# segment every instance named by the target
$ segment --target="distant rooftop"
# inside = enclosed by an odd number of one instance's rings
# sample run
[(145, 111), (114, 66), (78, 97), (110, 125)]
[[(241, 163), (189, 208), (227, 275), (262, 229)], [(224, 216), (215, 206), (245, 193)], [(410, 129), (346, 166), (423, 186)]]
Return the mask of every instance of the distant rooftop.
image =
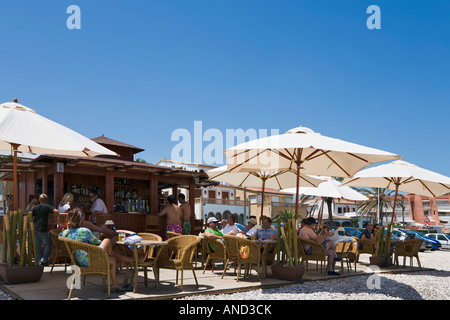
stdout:
[(144, 151), (144, 149), (121, 142), (118, 141), (110, 138), (108, 138), (102, 135), (102, 136), (90, 139), (97, 143), (105, 145), (108, 145), (122, 147), (136, 150), (138, 152)]

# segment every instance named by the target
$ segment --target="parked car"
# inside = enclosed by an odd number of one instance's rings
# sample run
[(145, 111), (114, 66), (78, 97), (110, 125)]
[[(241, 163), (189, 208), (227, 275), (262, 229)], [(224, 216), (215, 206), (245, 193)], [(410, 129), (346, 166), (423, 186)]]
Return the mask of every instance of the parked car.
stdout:
[[(409, 230), (394, 228), (393, 231), (393, 237), (394, 237), (399, 241), (403, 241), (411, 239), (420, 238), (420, 236), (416, 235), (417, 234)], [(433, 243), (430, 241), (426, 239), (425, 238), (421, 246), (420, 251), (422, 251), (431, 250), (432, 248)]]
[(429, 233), (425, 235), (425, 236), (434, 240), (440, 241), (442, 248), (449, 249), (450, 249), (450, 236), (449, 234), (437, 233)]
[(410, 230), (398, 229), (410, 235), (413, 234), (415, 235), (415, 238), (419, 238), (424, 239), (424, 242), (427, 248), (429, 248), (432, 250), (438, 250), (441, 248), (441, 244), (439, 241), (427, 237), (423, 234), (422, 233)]

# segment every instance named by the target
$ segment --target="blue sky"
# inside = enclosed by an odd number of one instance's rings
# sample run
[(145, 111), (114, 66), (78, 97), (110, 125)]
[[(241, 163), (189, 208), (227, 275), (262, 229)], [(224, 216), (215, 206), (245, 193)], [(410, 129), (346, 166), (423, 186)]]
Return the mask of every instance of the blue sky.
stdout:
[[(0, 0), (0, 103), (18, 97), (20, 103), (55, 121), (67, 126), (90, 138), (102, 135), (146, 149), (138, 156), (152, 163), (171, 156), (171, 150), (178, 143), (171, 140), (172, 131), (182, 128), (193, 132), (194, 121), (202, 121), (203, 130), (213, 128), (225, 133), (225, 129), (277, 129), (281, 132), (302, 125), (329, 136), (399, 154), (407, 161), (449, 177), (450, 61), (450, 1), (327, 0), (270, 0), (174, 0), (94, 1), (72, 0), (10, 1)], [(66, 8), (74, 3), (81, 8), (81, 30), (68, 30)], [(381, 8), (381, 30), (370, 30), (366, 27), (367, 9), (372, 4)]]

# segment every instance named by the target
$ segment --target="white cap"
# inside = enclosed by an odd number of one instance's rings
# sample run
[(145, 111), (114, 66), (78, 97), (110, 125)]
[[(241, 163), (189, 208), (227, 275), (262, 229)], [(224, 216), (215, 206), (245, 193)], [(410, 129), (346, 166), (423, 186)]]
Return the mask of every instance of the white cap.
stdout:
[(105, 223), (105, 225), (114, 225), (114, 222), (111, 220), (107, 220)]
[(219, 222), (219, 220), (218, 220), (214, 217), (210, 217), (209, 219), (208, 217), (207, 224), (208, 224), (212, 222)]

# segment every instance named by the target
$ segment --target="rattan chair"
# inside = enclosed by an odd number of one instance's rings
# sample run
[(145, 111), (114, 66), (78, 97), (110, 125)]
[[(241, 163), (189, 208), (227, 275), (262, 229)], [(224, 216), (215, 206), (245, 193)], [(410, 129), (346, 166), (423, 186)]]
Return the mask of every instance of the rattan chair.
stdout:
[[(211, 261), (212, 263), (212, 272), (214, 272), (215, 266), (215, 262), (217, 259), (222, 260), (224, 264), (224, 268), (226, 268), (227, 255), (227, 251), (224, 243), (219, 239), (214, 239), (204, 238), (207, 254), (208, 255), (205, 265), (204, 263), (203, 273), (205, 273), (207, 267), (209, 262)], [(210, 244), (214, 245), (214, 251), (211, 247)]]
[[(138, 272), (141, 267), (144, 272), (144, 284), (146, 288), (148, 285), (148, 267), (154, 267), (156, 260), (158, 257), (162, 247), (153, 245), (149, 246), (142, 246), (139, 250), (136, 244), (132, 245), (133, 250), (132, 250), (134, 261), (131, 263), (127, 263), (126, 275), (123, 282), (126, 282), (128, 278), (129, 274), (129, 267), (133, 268), (132, 278), (133, 282), (133, 291), (135, 294), (138, 284)], [(159, 235), (150, 233), (139, 233), (138, 236), (140, 236), (143, 240), (162, 241), (162, 239)], [(143, 261), (139, 261), (139, 252), (146, 255), (146, 259)], [(155, 288), (157, 286), (155, 280)]]
[[(141, 237), (143, 241), (144, 240), (161, 241), (163, 241), (162, 237), (157, 234), (151, 233), (138, 233), (137, 235)], [(148, 255), (148, 257), (155, 257), (155, 247), (153, 246), (151, 246)]]
[[(353, 244), (357, 245), (355, 240), (354, 242), (338, 242), (336, 245), (336, 251), (337, 255), (341, 258), (341, 267), (343, 264), (344, 260), (345, 260), (347, 267), (348, 273), (352, 269), (351, 265), (352, 253)], [(356, 263), (355, 265), (355, 273), (356, 271)]]
[(396, 243), (394, 254), (394, 255), (395, 262), (398, 268), (399, 264), (398, 257), (402, 256), (404, 257), (403, 262), (403, 267), (405, 267), (406, 260), (406, 256), (410, 258), (410, 266), (413, 267), (413, 258), (415, 257), (417, 260), (420, 269), (422, 269), (418, 253), (419, 253), (423, 240), (424, 239), (412, 239), (400, 242)]
[(161, 249), (153, 267), (155, 277), (156, 287), (159, 291), (159, 269), (167, 269), (176, 270), (176, 284), (178, 284), (178, 271), (181, 271), (181, 289), (183, 292), (183, 271), (186, 269), (192, 269), (197, 288), (198, 284), (193, 264), (193, 260), (200, 238), (194, 235), (180, 235), (167, 240), (168, 244)]
[[(318, 270), (318, 265), (320, 261), (321, 265), (321, 273), (327, 268), (323, 269), (324, 262), (327, 263), (327, 257), (325, 249), (322, 245), (314, 241), (299, 238), (298, 241), (299, 242), (297, 247), (301, 249), (299, 250), (302, 260), (302, 265), (306, 260), (306, 269), (308, 272), (308, 261), (316, 261), (316, 270)], [(312, 253), (308, 255), (304, 248), (306, 245), (312, 247)]]
[[(78, 250), (86, 252), (88, 257), (89, 265), (87, 266), (78, 266), (80, 270), (80, 276), (82, 275), (86, 276), (88, 274), (101, 274), (103, 277), (103, 289), (105, 289), (105, 279), (106, 277), (108, 298), (110, 298), (111, 293), (110, 282), (110, 268), (109, 257), (105, 250), (101, 247), (92, 245), (62, 237), (58, 237), (58, 239), (64, 242), (70, 256), (72, 265), (77, 265), (76, 261), (74, 257), (74, 252)], [(71, 286), (69, 289), (68, 298), (70, 300), (75, 280), (75, 278), (73, 278)], [(85, 277), (83, 283), (85, 283)]]
[(175, 237), (181, 236), (181, 234), (175, 232), (169, 231), (165, 232), (167, 233), (169, 239)]
[(352, 237), (357, 242), (355, 254), (355, 265), (359, 260), (359, 256), (362, 254), (369, 254), (374, 257), (375, 251), (374, 245), (369, 241), (370, 240), (364, 239), (365, 240), (356, 237)]
[(53, 264), (50, 272), (51, 274), (58, 259), (59, 258), (64, 258), (64, 267), (65, 267), (64, 271), (66, 272), (67, 270), (68, 258), (70, 261), (70, 256), (66, 246), (65, 243), (58, 239), (59, 235), (62, 230), (58, 229), (52, 229), (51, 228), (50, 233), (54, 247), (55, 252), (55, 256), (53, 260)]
[[(227, 264), (232, 261), (236, 262), (237, 268), (237, 281), (239, 281), (240, 274), (242, 263), (246, 267), (244, 275), (248, 275), (252, 264), (256, 265), (257, 269), (258, 281), (260, 280), (260, 267), (261, 257), (260, 250), (259, 246), (255, 243), (249, 240), (242, 238), (236, 236), (224, 235), (225, 246), (227, 250)], [(240, 252), (240, 248), (248, 245), (249, 253), (248, 258), (242, 258)], [(226, 273), (226, 265), (223, 272), (222, 279)]]

